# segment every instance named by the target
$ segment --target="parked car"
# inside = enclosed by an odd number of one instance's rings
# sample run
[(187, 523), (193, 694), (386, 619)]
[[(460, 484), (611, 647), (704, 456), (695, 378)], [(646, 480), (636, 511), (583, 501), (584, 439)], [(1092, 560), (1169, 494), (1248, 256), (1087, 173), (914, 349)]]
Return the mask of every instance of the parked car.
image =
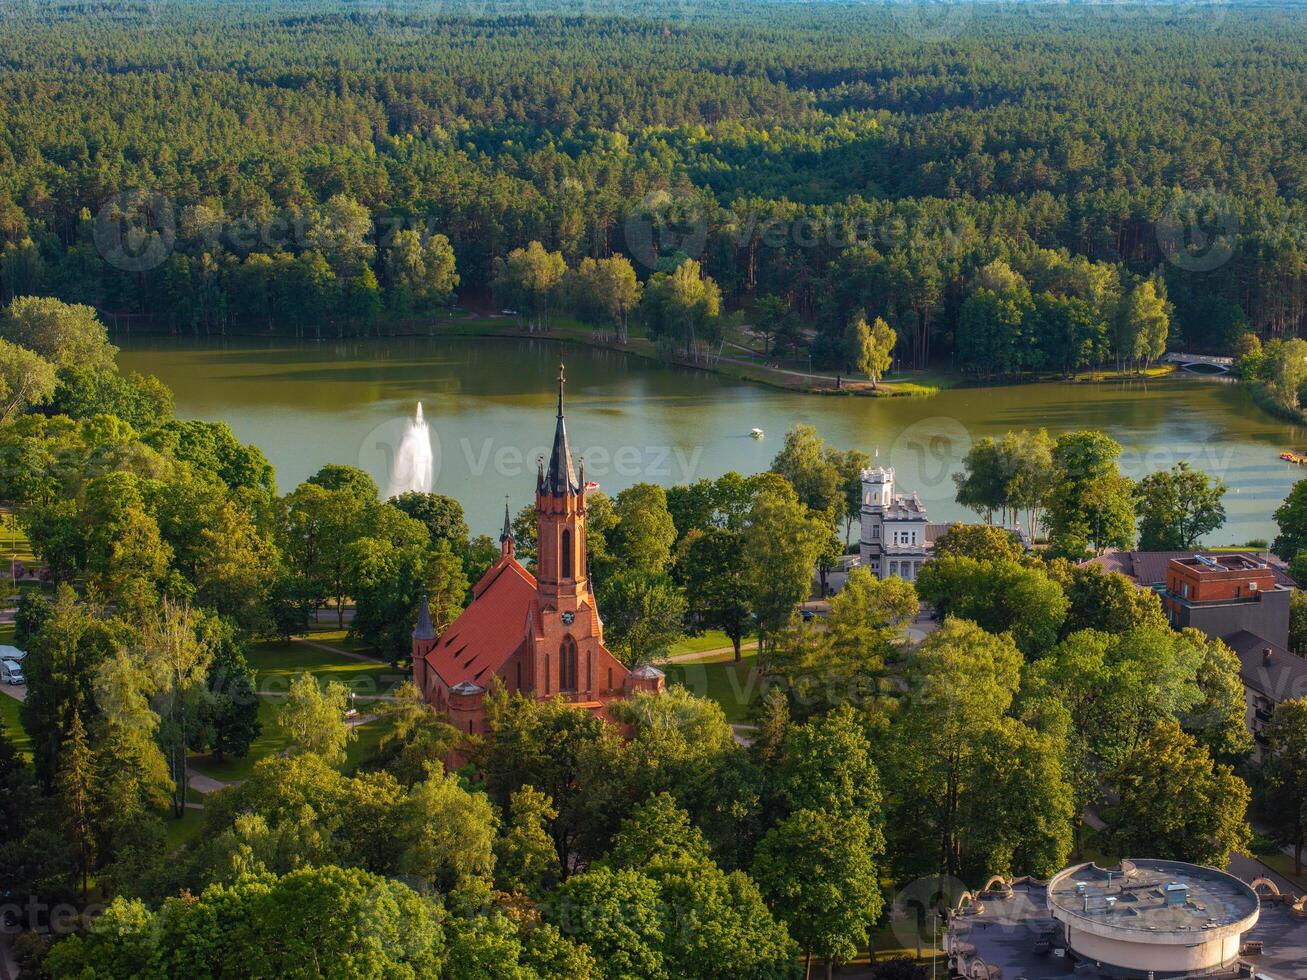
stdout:
[(26, 651), (22, 650), (11, 645), (0, 645), (0, 660), (14, 661), (19, 663), (23, 662), (27, 655)]
[(25, 679), (21, 665), (15, 661), (8, 660), (0, 661), (0, 683), (15, 685), (25, 685)]

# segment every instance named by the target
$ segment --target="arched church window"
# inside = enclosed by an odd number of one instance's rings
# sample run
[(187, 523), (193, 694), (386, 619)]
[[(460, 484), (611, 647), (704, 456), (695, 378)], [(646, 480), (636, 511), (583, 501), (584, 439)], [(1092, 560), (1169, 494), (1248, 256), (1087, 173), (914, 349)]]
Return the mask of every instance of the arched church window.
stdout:
[(561, 560), (561, 578), (571, 578), (573, 574), (572, 538), (570, 529), (564, 529), (562, 533)]
[(561, 691), (572, 692), (577, 689), (577, 652), (575, 642), (571, 636), (565, 636), (560, 647), (559, 674), (559, 686)]

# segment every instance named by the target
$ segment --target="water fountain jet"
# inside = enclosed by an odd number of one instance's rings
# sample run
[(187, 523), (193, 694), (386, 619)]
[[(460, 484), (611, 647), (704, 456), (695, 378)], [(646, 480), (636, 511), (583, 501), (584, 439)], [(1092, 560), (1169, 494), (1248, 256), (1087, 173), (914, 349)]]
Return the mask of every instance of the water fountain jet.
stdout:
[(408, 424), (401, 440), (395, 456), (386, 497), (391, 498), (406, 492), (431, 493), (433, 478), (433, 455), (429, 432), (420, 401), (414, 417)]

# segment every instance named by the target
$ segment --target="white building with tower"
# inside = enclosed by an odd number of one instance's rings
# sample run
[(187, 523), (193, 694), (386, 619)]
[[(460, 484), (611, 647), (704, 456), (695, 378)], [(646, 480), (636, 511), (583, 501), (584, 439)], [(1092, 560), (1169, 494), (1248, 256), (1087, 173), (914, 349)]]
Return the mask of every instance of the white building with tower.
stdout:
[(860, 515), (860, 562), (880, 579), (896, 576), (914, 582), (928, 556), (927, 509), (916, 494), (895, 494), (894, 489), (894, 468), (877, 465), (861, 472), (862, 500)]

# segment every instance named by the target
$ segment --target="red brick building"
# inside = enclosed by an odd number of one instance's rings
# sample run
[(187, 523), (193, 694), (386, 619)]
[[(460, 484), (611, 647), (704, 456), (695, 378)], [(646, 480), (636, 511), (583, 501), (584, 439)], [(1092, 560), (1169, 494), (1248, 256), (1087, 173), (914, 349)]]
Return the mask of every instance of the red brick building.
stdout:
[(1178, 628), (1194, 627), (1213, 637), (1224, 638), (1240, 630), (1247, 630), (1278, 645), (1287, 645), (1290, 587), (1282, 584), (1268, 562), (1247, 554), (1211, 554), (1197, 553), (1168, 560), (1162, 603), (1171, 623)]
[(473, 587), (473, 599), (459, 617), (437, 638), (424, 601), (413, 637), (413, 681), (429, 703), (463, 732), (484, 732), (484, 697), (496, 677), (510, 693), (523, 692), (542, 700), (560, 696), (579, 708), (606, 716), (607, 705), (638, 690), (661, 691), (664, 683), (662, 672), (648, 665), (629, 672), (603, 644), (603, 627), (588, 575), (586, 544), (586, 505), (583, 458), (579, 478), (573, 469), (563, 409), (563, 375), (560, 367), (555, 438), (547, 467), (541, 459), (536, 486), (537, 556), (535, 575), (517, 560), (507, 504), (501, 542), (501, 557)]

